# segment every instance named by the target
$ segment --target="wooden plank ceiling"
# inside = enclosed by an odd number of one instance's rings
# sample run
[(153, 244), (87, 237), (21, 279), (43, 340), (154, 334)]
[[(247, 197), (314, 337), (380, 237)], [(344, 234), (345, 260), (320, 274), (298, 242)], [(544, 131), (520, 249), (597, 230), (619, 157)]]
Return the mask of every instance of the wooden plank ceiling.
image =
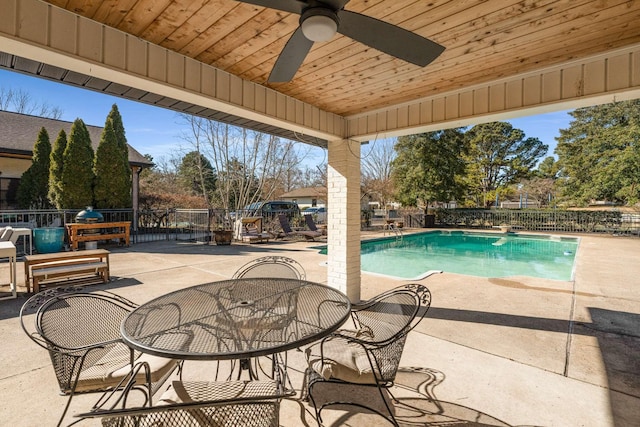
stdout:
[(345, 9), (371, 16), (413, 31), (446, 47), (445, 52), (431, 64), (423, 68), (399, 60), (340, 35), (327, 42), (315, 44), (293, 80), (287, 83), (269, 84), (266, 80), (277, 57), (298, 24), (299, 16), (230, 0), (49, 0), (50, 3), (198, 60), (337, 114), (352, 115), (529, 71), (640, 42), (640, 1), (604, 0), (350, 0)]

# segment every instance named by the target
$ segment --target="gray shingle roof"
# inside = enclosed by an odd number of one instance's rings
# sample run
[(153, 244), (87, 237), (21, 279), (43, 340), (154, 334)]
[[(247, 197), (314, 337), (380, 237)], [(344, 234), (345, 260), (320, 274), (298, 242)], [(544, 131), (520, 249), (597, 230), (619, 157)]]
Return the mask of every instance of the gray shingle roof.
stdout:
[[(26, 156), (31, 157), (33, 148), (35, 144), (39, 131), (43, 127), (47, 130), (52, 145), (62, 128), (69, 135), (72, 122), (58, 120), (5, 111), (0, 111), (0, 158), (8, 155), (17, 156)], [(130, 164), (143, 167), (149, 167), (154, 164), (149, 161), (141, 154), (128, 144), (129, 152), (129, 160)], [(102, 127), (87, 125), (91, 140), (94, 150), (97, 149), (103, 129)]]

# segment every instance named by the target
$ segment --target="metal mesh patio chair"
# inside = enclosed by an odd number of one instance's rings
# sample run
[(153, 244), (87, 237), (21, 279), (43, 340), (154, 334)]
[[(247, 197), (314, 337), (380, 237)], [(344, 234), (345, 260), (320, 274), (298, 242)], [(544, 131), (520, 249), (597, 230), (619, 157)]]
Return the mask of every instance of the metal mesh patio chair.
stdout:
[[(306, 274), (303, 267), (296, 261), (290, 258), (282, 256), (265, 256), (251, 261), (244, 265), (234, 274), (233, 279), (248, 278), (277, 278), (305, 280)], [(269, 313), (265, 313), (265, 320), (268, 325), (274, 323), (274, 319), (280, 319), (277, 321), (288, 323), (291, 310), (295, 310), (296, 302), (288, 299), (281, 299), (279, 298), (273, 301), (273, 306)], [(235, 289), (231, 298), (239, 301), (243, 301), (243, 285), (239, 284)], [(255, 372), (264, 371), (257, 357), (253, 362), (253, 367), (249, 367)], [(271, 290), (275, 293), (283, 284), (276, 284)], [(293, 281), (284, 286), (298, 286)], [(231, 361), (232, 367), (236, 361)], [(255, 333), (261, 333), (257, 329)], [(272, 360), (270, 355), (267, 359)]]
[[(306, 397), (310, 398), (315, 410), (319, 426), (321, 422), (321, 412), (324, 407), (337, 404), (355, 405), (376, 412), (398, 426), (392, 409), (384, 394), (385, 389), (396, 402), (389, 389), (393, 386), (408, 333), (419, 323), (430, 306), (431, 294), (425, 286), (418, 284), (409, 284), (392, 289), (364, 302), (352, 305), (352, 319), (355, 325), (356, 330), (339, 330), (306, 349), (308, 365), (305, 376), (306, 384)], [(321, 383), (330, 383), (340, 385), (359, 385), (376, 387), (384, 404), (385, 412), (372, 407), (370, 403), (361, 403), (350, 400), (350, 395), (335, 393), (328, 402), (317, 405), (313, 395), (313, 387)]]
[[(22, 328), (34, 342), (48, 351), (61, 392), (69, 397), (58, 424), (62, 423), (74, 395), (79, 393), (102, 392), (123, 387), (129, 382), (145, 393), (146, 400), (150, 402), (153, 395), (179, 365), (178, 361), (134, 352), (121, 341), (120, 332), (121, 321), (138, 305), (115, 294), (105, 291), (86, 292), (81, 287), (51, 288), (35, 295), (25, 302), (21, 309), (20, 318)], [(130, 381), (135, 364), (135, 378)]]
[(223, 426), (228, 427), (279, 427), (279, 411), (281, 399), (292, 394), (283, 390), (279, 382), (274, 380), (266, 381), (228, 381), (222, 382), (190, 381), (186, 382), (174, 381), (159, 399), (157, 406), (102, 410), (100, 409), (77, 416), (82, 419), (91, 418), (101, 418), (103, 427), (156, 427), (160, 426), (183, 427)]
[(251, 261), (239, 268), (233, 276), (234, 279), (239, 278), (287, 278), (304, 280), (306, 276), (304, 269), (298, 262), (290, 258), (282, 256), (265, 256)]
[[(217, 426), (232, 427), (236, 426), (249, 427), (278, 427), (280, 418), (280, 400), (295, 395), (295, 390), (286, 388), (288, 381), (285, 365), (276, 362), (274, 366), (274, 377), (268, 380), (252, 381), (233, 380), (223, 381), (173, 381), (157, 401), (155, 406), (127, 408), (94, 408), (89, 412), (78, 415), (79, 421), (88, 418), (102, 418), (102, 426), (125, 427), (157, 427), (161, 426), (190, 427)], [(127, 395), (132, 390), (125, 388), (118, 400), (124, 402), (130, 401)]]

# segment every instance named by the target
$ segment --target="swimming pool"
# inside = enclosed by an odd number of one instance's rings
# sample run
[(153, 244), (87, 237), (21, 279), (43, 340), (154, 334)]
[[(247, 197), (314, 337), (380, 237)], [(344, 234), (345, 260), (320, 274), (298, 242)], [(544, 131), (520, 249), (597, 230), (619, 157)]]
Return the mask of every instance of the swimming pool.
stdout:
[(432, 270), (484, 277), (526, 276), (568, 281), (573, 279), (574, 262), (578, 244), (577, 238), (540, 235), (527, 235), (512, 233), (505, 234), (455, 231), (434, 231), (407, 235), (400, 238), (394, 237), (361, 242), (361, 267), (363, 271), (406, 279), (417, 279), (425, 276)]

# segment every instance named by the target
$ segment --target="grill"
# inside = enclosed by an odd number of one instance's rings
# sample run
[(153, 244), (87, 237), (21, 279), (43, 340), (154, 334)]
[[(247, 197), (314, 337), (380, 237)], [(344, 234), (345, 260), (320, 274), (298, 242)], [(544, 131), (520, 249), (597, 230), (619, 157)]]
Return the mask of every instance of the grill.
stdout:
[[(93, 210), (93, 208), (89, 206), (84, 210), (79, 212), (75, 217), (75, 221), (78, 223), (100, 223), (104, 222), (104, 218), (102, 214), (98, 212)], [(82, 230), (81, 233), (83, 235), (97, 235), (102, 234), (98, 228), (94, 230)], [(89, 242), (85, 242), (85, 249), (97, 249), (97, 241), (91, 241)]]
[(78, 223), (95, 223), (104, 222), (104, 218), (102, 214), (98, 212), (93, 210), (93, 208), (89, 206), (84, 210), (80, 211), (75, 217), (75, 221)]

